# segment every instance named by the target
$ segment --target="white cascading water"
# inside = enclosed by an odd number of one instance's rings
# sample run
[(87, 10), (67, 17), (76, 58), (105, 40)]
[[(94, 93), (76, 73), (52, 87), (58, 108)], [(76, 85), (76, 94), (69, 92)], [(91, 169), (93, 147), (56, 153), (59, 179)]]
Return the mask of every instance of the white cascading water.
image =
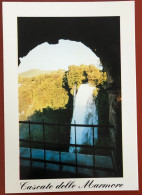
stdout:
[[(98, 115), (95, 103), (93, 96), (93, 92), (95, 88), (86, 83), (87, 84), (82, 84), (79, 88), (74, 101), (73, 115), (71, 124), (91, 124), (97, 125), (98, 123)], [(76, 144), (82, 144), (93, 145), (93, 139), (96, 141), (98, 138), (98, 130), (95, 126), (94, 131), (94, 139), (93, 136), (93, 132), (92, 127), (76, 127)], [(75, 144), (75, 127), (73, 126), (71, 127), (70, 140), (70, 144)], [(70, 147), (69, 150), (70, 152), (74, 152), (74, 147)], [(80, 151), (80, 149), (77, 150)]]

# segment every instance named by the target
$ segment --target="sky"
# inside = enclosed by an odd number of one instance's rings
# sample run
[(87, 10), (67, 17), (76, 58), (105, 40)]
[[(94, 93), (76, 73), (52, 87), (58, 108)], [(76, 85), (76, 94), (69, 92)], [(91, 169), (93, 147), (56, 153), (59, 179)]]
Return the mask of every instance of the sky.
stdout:
[(68, 70), (68, 66), (71, 65), (82, 65), (80, 64), (88, 65), (92, 64), (96, 66), (97, 68), (101, 69), (100, 64), (100, 60), (91, 49), (84, 45), (83, 43), (74, 41), (60, 39), (58, 43), (56, 44), (50, 44), (47, 42), (45, 42), (37, 46), (33, 49), (25, 56), (21, 58), (19, 58), (20, 60), (20, 64), (18, 68), (18, 72), (20, 73), (28, 71), (32, 69), (46, 70), (52, 71), (62, 69)]

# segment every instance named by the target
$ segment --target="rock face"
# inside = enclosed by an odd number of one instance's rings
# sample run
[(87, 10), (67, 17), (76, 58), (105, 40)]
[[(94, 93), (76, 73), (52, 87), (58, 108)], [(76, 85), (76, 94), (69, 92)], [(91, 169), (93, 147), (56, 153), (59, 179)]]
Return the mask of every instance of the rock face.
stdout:
[(118, 171), (118, 175), (122, 176), (122, 141), (121, 114), (121, 77), (120, 54), (120, 17), (67, 17), (63, 18), (59, 17), (45, 18), (21, 18), (21, 16), (18, 20), (18, 51), (19, 57), (23, 57), (32, 49), (36, 46), (46, 41), (51, 44), (57, 44), (59, 39), (67, 39), (76, 41), (80, 41), (90, 48), (100, 58), (105, 71), (107, 72), (108, 82), (107, 90), (109, 91), (109, 118), (110, 124), (114, 125), (114, 128), (110, 131), (112, 141), (115, 145), (116, 151), (116, 156)]
[(123, 172), (122, 167), (122, 132), (121, 115), (121, 92), (118, 88), (117, 90), (111, 90), (109, 93), (109, 121), (114, 127), (115, 128), (111, 128), (110, 131), (111, 141), (113, 145), (114, 143), (115, 148), (115, 152), (116, 156), (115, 155), (116, 161), (116, 165), (118, 173), (117, 172), (118, 176), (122, 176)]

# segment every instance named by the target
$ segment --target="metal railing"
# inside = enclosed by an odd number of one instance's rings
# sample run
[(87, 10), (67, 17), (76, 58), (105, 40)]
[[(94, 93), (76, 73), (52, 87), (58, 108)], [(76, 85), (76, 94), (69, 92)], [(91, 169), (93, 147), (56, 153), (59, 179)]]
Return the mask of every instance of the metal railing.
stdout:
[[(29, 160), (30, 162), (30, 168), (32, 168), (32, 162), (40, 162), (44, 163), (44, 167), (46, 171), (46, 167), (47, 163), (55, 164), (60, 166), (60, 171), (62, 170), (62, 166), (71, 166), (76, 168), (76, 173), (78, 172), (78, 168), (83, 168), (92, 169), (93, 171), (98, 170), (102, 171), (113, 172), (115, 175), (116, 173), (116, 169), (115, 156), (114, 147), (112, 146), (99, 146), (95, 145), (94, 140), (94, 130), (99, 127), (102, 128), (113, 128), (113, 126), (111, 125), (96, 125), (78, 124), (58, 123), (47, 123), (43, 121), (43, 122), (22, 121), (19, 121), (20, 124), (28, 124), (29, 134), (29, 139), (20, 139), (20, 143), (21, 142), (29, 144), (30, 152), (30, 157), (24, 157), (20, 156), (20, 159), (23, 160)], [(92, 127), (92, 132), (93, 136), (92, 137), (93, 145), (85, 145), (77, 144), (76, 135), (76, 127)], [(95, 166), (95, 151), (98, 150), (103, 150), (108, 151), (110, 152), (113, 166), (113, 168), (110, 168)], [(83, 149), (87, 148), (93, 151), (92, 153), (93, 157), (93, 166), (85, 165), (78, 164), (78, 155), (77, 148), (83, 148)], [(66, 143), (62, 143), (61, 140), (61, 136), (60, 127), (64, 127), (62, 126), (75, 127), (75, 144)], [(45, 126), (58, 126), (58, 143), (51, 143), (46, 141), (45, 138)], [(75, 147), (75, 163), (63, 162), (62, 159), (61, 152), (61, 147)], [(43, 140), (41, 141), (36, 141), (32, 140), (31, 133), (31, 125), (42, 125), (43, 135)], [(59, 150), (59, 161), (51, 160), (47, 160), (46, 155), (46, 148), (49, 146), (58, 146)], [(43, 146), (44, 154), (44, 159), (36, 159), (32, 157), (32, 144), (37, 144), (35, 143), (44, 145)]]

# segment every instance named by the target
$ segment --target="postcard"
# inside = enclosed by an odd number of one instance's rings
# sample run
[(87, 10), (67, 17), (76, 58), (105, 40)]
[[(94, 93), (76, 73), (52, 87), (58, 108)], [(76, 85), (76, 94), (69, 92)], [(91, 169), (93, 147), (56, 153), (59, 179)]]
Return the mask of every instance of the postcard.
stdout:
[(78, 191), (111, 191), (138, 190), (137, 132), (136, 91), (135, 36), (135, 27), (134, 2), (121, 2), (62, 2), (58, 3), (48, 2), (26, 2), (15, 3), (13, 2), (3, 2), (3, 9), (4, 79), (5, 136), (5, 193), (61, 192)]

